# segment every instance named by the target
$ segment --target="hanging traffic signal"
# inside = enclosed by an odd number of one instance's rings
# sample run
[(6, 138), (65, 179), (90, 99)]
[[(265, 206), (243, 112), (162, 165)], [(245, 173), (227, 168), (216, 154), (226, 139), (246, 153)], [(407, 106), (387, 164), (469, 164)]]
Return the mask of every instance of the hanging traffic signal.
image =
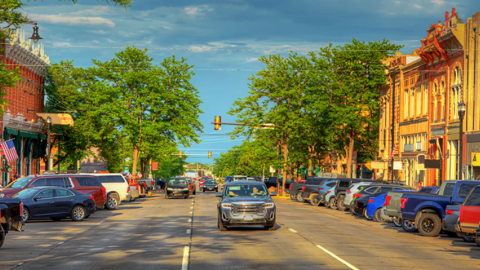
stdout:
[(208, 158), (211, 158), (212, 156), (212, 151), (208, 151)]
[(179, 157), (182, 157), (182, 151), (179, 151)]
[(214, 126), (214, 130), (221, 130), (221, 116), (215, 116), (214, 121), (215, 119), (214, 124), (215, 122)]

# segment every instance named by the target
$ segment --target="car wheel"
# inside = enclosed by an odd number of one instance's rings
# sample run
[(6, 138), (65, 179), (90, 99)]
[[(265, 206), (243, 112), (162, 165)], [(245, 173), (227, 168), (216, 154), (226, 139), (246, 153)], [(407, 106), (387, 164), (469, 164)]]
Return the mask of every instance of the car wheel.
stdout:
[(311, 198), (310, 203), (312, 206), (319, 206), (320, 204), (320, 199), (319, 201), (316, 193), (315, 196)]
[(401, 227), (402, 226), (400, 222), (396, 219), (394, 219), (393, 222), (396, 227)]
[(221, 217), (219, 215), (218, 217), (218, 227), (219, 231), (226, 231), (227, 229), (227, 227), (223, 225), (221, 221)]
[(468, 242), (474, 242), (474, 239), (466, 237), (462, 237), (463, 241)]
[(296, 200), (296, 196), (291, 194), (290, 195), (290, 199), (295, 201)]
[(301, 191), (298, 191), (296, 195), (297, 202), (303, 202), (306, 201), (302, 198), (301, 194)]
[(381, 208), (380, 208), (376, 210), (374, 214), (373, 220), (377, 222), (381, 222), (384, 221), (381, 215)]
[(432, 237), (436, 236), (440, 233), (441, 229), (441, 221), (437, 214), (430, 213), (423, 213), (419, 220), (418, 228), (420, 233), (424, 236)]
[(276, 222), (273, 222), (275, 223), (271, 226), (266, 226), (264, 227), (270, 231), (275, 231), (276, 229)]
[(4, 243), (5, 239), (5, 232), (4, 232), (2, 227), (0, 224), (0, 230), (2, 230), (2, 233), (0, 233), (0, 247), (2, 247)]
[(473, 239), (477, 246), (480, 246), (480, 242), (475, 238), (476, 239)]
[(29, 209), (24, 206), (23, 209), (22, 218), (22, 222), (24, 222), (24, 223), (28, 221), (30, 217)]
[(365, 217), (366, 218), (369, 220), (373, 219), (371, 218), (373, 217), (368, 216), (367, 212), (367, 208), (364, 208), (363, 210), (363, 214)]
[(108, 195), (107, 197), (107, 201), (106, 205), (108, 210), (116, 210), (118, 203), (117, 199), (113, 196), (112, 195)]
[(337, 209), (337, 205), (336, 201), (334, 197), (332, 197), (331, 199), (330, 197), (329, 203), (328, 205), (330, 209), (336, 210)]
[(417, 230), (411, 221), (407, 220), (405, 220), (401, 219), (400, 222), (402, 227), (404, 231), (409, 232), (416, 232)]
[(85, 218), (86, 212), (84, 207), (79, 205), (76, 205), (72, 210), (70, 215), (72, 220), (75, 221), (81, 221)]
[(344, 195), (340, 195), (339, 199), (337, 201), (337, 209), (340, 211), (345, 211), (346, 208), (343, 203), (345, 198), (345, 196)]
[(185, 196), (185, 199), (188, 199), (189, 197), (189, 195)]

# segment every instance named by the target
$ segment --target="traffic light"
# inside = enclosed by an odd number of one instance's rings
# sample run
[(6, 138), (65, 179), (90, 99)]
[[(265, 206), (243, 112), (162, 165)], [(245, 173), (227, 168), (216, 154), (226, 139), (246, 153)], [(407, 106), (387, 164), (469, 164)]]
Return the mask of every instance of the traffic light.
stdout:
[(214, 126), (214, 130), (221, 130), (221, 116), (215, 116), (215, 117), (214, 120), (215, 118), (214, 124), (215, 122)]
[(208, 158), (211, 158), (212, 156), (212, 151), (208, 151)]
[(179, 156), (181, 159), (182, 155), (182, 151), (179, 151)]

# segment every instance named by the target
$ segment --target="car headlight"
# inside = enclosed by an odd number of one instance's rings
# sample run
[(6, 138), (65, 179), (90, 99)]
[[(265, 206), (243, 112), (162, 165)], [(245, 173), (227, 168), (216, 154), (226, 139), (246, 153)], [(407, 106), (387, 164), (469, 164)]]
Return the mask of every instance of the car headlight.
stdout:
[(216, 189), (218, 186), (215, 186)]
[(264, 204), (265, 208), (272, 208), (276, 205), (273, 203), (266, 203)]
[(5, 196), (5, 194), (0, 194), (0, 198), (4, 198)]
[(174, 189), (172, 188), (167, 188), (167, 190), (172, 191)]
[(222, 208), (231, 208), (231, 204), (229, 203), (223, 203), (221, 204)]
[(187, 191), (189, 190), (189, 188), (185, 188), (182, 190)]

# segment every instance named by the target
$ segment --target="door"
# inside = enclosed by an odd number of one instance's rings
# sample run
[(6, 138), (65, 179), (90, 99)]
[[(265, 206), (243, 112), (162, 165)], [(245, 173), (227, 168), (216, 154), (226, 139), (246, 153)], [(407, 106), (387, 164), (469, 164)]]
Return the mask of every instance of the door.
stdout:
[(54, 206), (56, 210), (56, 215), (61, 216), (68, 216), (70, 213), (73, 207), (75, 199), (75, 195), (70, 191), (66, 189), (55, 189)]
[(33, 198), (37, 198), (33, 202), (30, 208), (30, 212), (31, 217), (39, 217), (48, 216), (56, 212), (54, 208), (54, 190), (52, 189), (44, 189), (36, 194)]

